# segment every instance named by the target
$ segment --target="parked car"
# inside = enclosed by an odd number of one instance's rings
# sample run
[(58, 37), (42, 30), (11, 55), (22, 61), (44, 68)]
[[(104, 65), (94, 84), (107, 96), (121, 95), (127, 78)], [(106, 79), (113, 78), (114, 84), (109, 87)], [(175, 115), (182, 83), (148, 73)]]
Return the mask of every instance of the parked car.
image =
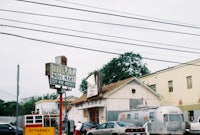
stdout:
[(185, 128), (186, 126), (185, 130), (185, 134), (188, 135), (194, 135), (192, 134), (196, 135), (195, 134), (199, 135), (200, 133), (200, 117), (199, 117), (196, 122), (186, 122), (186, 125)]
[(82, 123), (81, 134), (82, 135), (86, 135), (87, 131), (88, 131), (99, 126), (100, 125), (96, 122), (84, 122), (86, 123)]
[[(16, 135), (17, 128), (15, 127), (17, 126), (14, 126), (8, 123), (4, 123), (0, 122), (0, 135)], [(23, 129), (22, 128), (18, 128), (18, 135), (23, 135)]]
[(108, 121), (110, 122), (106, 122), (100, 125), (95, 129), (92, 129), (87, 132), (87, 135), (146, 135), (145, 128), (143, 127), (137, 127), (133, 124), (128, 122), (116, 121)]

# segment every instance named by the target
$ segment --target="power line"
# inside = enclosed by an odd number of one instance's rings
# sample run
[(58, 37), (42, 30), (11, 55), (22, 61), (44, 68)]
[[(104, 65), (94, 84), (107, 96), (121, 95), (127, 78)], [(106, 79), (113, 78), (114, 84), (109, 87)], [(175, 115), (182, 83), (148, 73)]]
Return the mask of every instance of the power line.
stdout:
[(127, 25), (123, 24), (113, 23), (98, 21), (88, 20), (84, 19), (72, 18), (67, 17), (55, 16), (43, 14), (41, 14), (26, 12), (18, 11), (14, 10), (0, 9), (0, 11), (12, 12), (17, 13), (32, 15), (47, 17), (55, 18), (64, 19), (72, 20), (77, 21), (85, 22), (96, 23), (100, 24), (111, 25), (125, 27), (134, 28), (141, 29), (150, 30), (162, 32), (174, 33), (179, 34), (194, 36), (200, 36), (200, 34), (191, 33), (176, 31), (170, 30), (160, 29), (145, 27), (131, 25)]
[(15, 97), (16, 97), (16, 96), (9, 93), (3, 90), (0, 90), (1, 92), (10, 96)]
[(174, 24), (174, 23), (180, 25), (180, 24), (183, 25), (196, 27), (200, 28), (200, 26), (192, 24), (186, 23), (175, 21), (164, 19), (153, 17), (142, 15), (130, 13), (121, 11), (114, 10), (105, 8), (97, 7), (98, 6), (93, 6), (85, 4), (78, 3), (66, 1), (64, 0), (55, 0), (53, 1), (57, 1), (70, 4), (82, 6), (91, 8), (98, 9), (106, 11), (109, 11), (117, 13), (129, 15), (133, 15), (135, 16), (147, 18), (159, 20), (161, 23), (163, 20), (165, 24), (166, 20), (168, 22), (170, 22)]
[[(46, 43), (50, 44), (54, 44), (55, 45), (69, 47), (79, 49), (91, 51), (95, 51), (97, 52), (110, 54), (121, 55), (120, 53), (105, 51), (94, 49), (93, 49), (82, 47), (73, 46), (68, 44), (59, 43), (51, 41), (44, 40), (33, 38), (23, 36), (15, 34), (3, 32), (0, 32), (0, 34), (5, 35), (16, 37), (25, 39), (35, 41)], [(154, 61), (165, 62), (169, 63), (182, 64), (187, 65), (200, 66), (200, 65), (196, 64), (184, 63), (172, 61), (157, 59), (150, 58), (144, 57), (141, 58)]]
[(104, 34), (97, 33), (84, 31), (71, 29), (66, 28), (62, 27), (59, 27), (47, 25), (35, 23), (23, 21), (16, 20), (4, 18), (0, 18), (0, 20), (4, 20), (14, 22), (26, 24), (29, 24), (39, 26), (51, 28), (63, 30), (67, 30), (70, 31), (83, 33), (96, 35), (101, 36), (116, 38), (128, 40), (143, 42), (157, 44), (167, 46), (175, 47), (179, 47), (187, 49), (200, 50), (199, 48), (195, 48), (182, 46), (170, 44), (164, 43), (155, 42), (151, 41), (141, 40), (130, 38), (116, 36)]
[(121, 44), (123, 44), (131, 46), (136, 46), (150, 48), (159, 49), (172, 51), (183, 52), (187, 53), (200, 54), (200, 52), (189, 51), (176, 49), (165, 48), (152, 46), (148, 45), (137, 44), (125, 42), (119, 41), (109, 40), (100, 38), (96, 38), (84, 36), (75, 35), (71, 34), (67, 34), (55, 32), (48, 31), (35, 29), (22, 27), (17, 26), (9, 25), (0, 24), (0, 26), (9, 27), (20, 29), (35, 31), (39, 32), (43, 32), (47, 33), (60, 35), (73, 37), (86, 39), (95, 40), (114, 43)]
[(56, 45), (61, 46), (69, 47), (79, 49), (92, 51), (104, 53), (118, 55), (120, 55), (120, 53), (111, 52), (107, 51), (97, 50), (98, 49), (93, 49), (82, 47), (75, 46), (68, 44), (58, 43), (56, 42), (43, 40), (34, 38), (27, 37), (15, 34), (10, 33), (0, 32), (0, 34), (12, 36), (25, 39), (36, 41), (41, 42), (52, 44)]
[(76, 8), (65, 6), (56, 5), (44, 3), (39, 2), (35, 2), (26, 0), (15, 0), (17, 1), (30, 3), (35, 4), (47, 6), (62, 8), (74, 10), (86, 12), (100, 14), (119, 17), (125, 18), (138, 20), (152, 22), (156, 23), (160, 23), (164, 24), (173, 25), (185, 27), (191, 28), (200, 29), (200, 27), (196, 26), (191, 26), (182, 24), (167, 22), (150, 19), (147, 19), (135, 17), (122, 15), (109, 13), (96, 11), (92, 10), (91, 10)]

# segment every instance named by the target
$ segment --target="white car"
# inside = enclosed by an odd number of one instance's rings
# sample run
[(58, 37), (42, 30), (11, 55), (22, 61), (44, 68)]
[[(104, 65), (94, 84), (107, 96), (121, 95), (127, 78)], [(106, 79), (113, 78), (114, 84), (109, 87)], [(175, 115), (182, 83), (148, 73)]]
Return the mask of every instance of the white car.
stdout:
[(118, 121), (108, 121), (110, 122), (106, 122), (98, 126), (97, 128), (89, 130), (87, 133), (87, 135), (146, 135), (145, 128), (143, 127), (136, 127), (134, 124), (126, 122)]

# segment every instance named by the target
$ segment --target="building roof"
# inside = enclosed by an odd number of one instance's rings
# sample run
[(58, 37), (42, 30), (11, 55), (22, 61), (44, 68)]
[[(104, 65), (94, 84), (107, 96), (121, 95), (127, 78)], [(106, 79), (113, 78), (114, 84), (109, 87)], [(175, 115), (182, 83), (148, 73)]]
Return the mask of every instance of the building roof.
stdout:
[(162, 69), (152, 73), (141, 76), (140, 78), (148, 77), (148, 76), (161, 73), (164, 72), (165, 72), (179, 68), (186, 66), (192, 66), (190, 65), (196, 66), (200, 66), (195, 63), (199, 63), (200, 62), (200, 58), (198, 59), (196, 59), (185, 63), (181, 63), (175, 66), (169, 67), (165, 69)]
[(134, 77), (130, 77), (130, 78), (125, 79), (117, 82), (106, 85), (103, 86), (102, 89), (101, 93), (98, 95), (87, 99), (87, 93), (82, 95), (81, 97), (72, 102), (72, 104), (76, 104), (81, 103), (87, 101), (100, 99), (105, 98), (119, 89), (124, 86), (128, 84), (129, 82), (134, 81), (135, 81), (143, 86), (158, 97), (158, 98), (162, 98), (163, 97), (156, 92), (143, 83), (138, 79)]
[[(36, 102), (35, 104), (41, 104), (39, 103), (49, 102), (47, 103), (54, 102), (52, 103), (56, 102), (59, 102), (60, 101), (59, 97), (56, 99), (43, 99)], [(77, 97), (71, 96), (66, 96), (68, 97), (63, 97), (63, 103), (66, 102), (72, 102), (77, 99)]]

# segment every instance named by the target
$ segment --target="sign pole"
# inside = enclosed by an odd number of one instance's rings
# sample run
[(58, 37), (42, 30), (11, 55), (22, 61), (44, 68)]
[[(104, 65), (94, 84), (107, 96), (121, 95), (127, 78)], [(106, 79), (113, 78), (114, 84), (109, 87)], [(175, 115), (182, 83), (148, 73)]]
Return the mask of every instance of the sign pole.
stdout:
[(67, 67), (67, 58), (64, 56), (59, 56), (57, 57), (56, 58), (56, 63), (46, 63), (46, 75), (48, 76), (50, 88), (58, 90), (57, 91), (57, 92), (60, 96), (60, 110), (59, 127), (59, 135), (62, 135), (62, 106), (63, 102), (62, 95), (65, 91), (65, 90), (69, 90), (69, 87), (75, 88), (76, 73), (76, 69), (75, 68)]
[[(60, 93), (60, 125), (59, 124), (60, 128), (59, 128), (59, 135), (62, 135), (62, 92)], [(62, 90), (61, 90), (62, 91)]]

